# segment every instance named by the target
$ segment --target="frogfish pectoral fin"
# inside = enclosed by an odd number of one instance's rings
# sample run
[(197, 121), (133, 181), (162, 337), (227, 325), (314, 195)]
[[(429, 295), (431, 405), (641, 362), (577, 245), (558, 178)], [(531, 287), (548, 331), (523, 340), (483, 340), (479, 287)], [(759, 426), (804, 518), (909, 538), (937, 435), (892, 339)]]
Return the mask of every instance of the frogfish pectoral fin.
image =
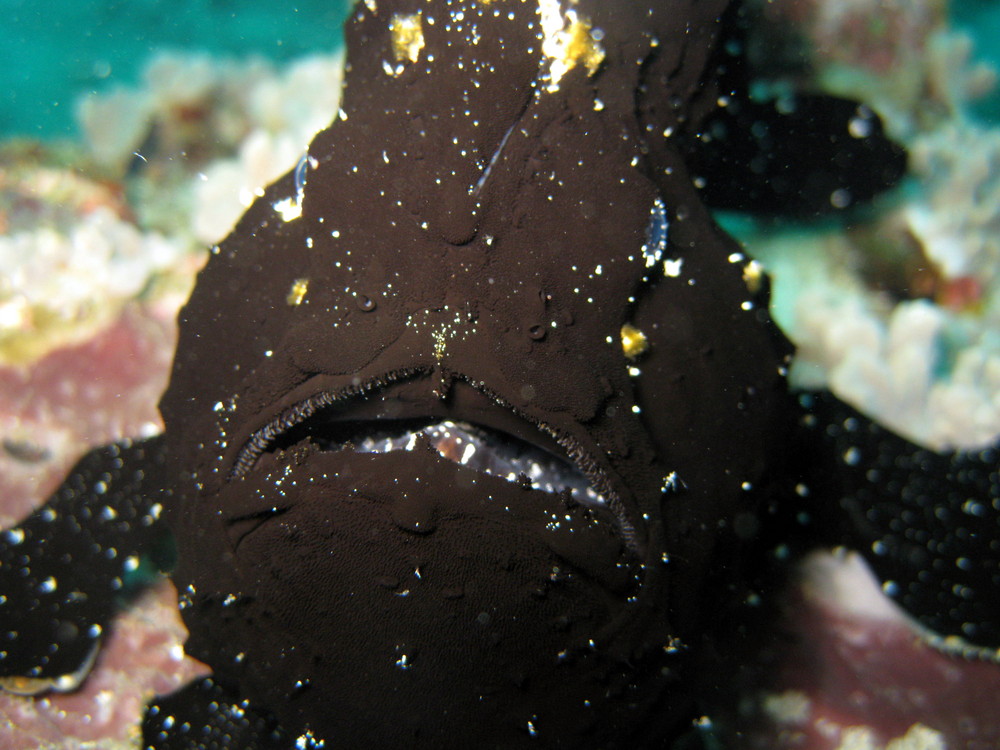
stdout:
[(974, 451), (941, 453), (917, 446), (882, 427), (826, 392), (802, 394), (804, 432), (799, 491), (795, 500), (800, 506), (798, 515), (816, 542), (853, 548), (863, 555), (882, 582), (883, 590), (925, 626), (941, 637), (934, 642), (969, 655), (1000, 660), (1000, 444)]
[(19, 694), (36, 694), (50, 690), (67, 691), (79, 686), (93, 664), (103, 634), (125, 599), (151, 578), (145, 571), (163, 564), (166, 531), (160, 519), (159, 476), (164, 451), (161, 436), (144, 441), (114, 443), (86, 453), (47, 502), (17, 526), (0, 532), (0, 629), (3, 639), (0, 649), (0, 688)]

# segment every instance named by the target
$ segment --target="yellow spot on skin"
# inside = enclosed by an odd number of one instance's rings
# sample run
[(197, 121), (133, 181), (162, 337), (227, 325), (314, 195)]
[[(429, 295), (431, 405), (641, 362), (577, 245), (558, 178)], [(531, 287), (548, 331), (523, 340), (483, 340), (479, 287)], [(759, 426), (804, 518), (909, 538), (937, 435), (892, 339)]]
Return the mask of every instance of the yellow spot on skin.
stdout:
[(437, 361), (441, 361), (445, 355), (447, 344), (447, 330), (443, 325), (441, 328), (433, 332), (432, 336), (434, 341), (433, 352), (434, 356)]
[(289, 306), (297, 306), (301, 304), (307, 295), (309, 284), (309, 279), (301, 278), (294, 281), (286, 297), (286, 301)]
[(542, 52), (551, 61), (549, 69), (547, 91), (552, 92), (557, 91), (562, 77), (579, 63), (587, 69), (589, 75), (593, 75), (604, 60), (605, 52), (599, 40), (604, 35), (598, 30), (594, 30), (588, 19), (578, 16), (575, 10), (571, 9), (562, 14), (558, 0), (539, 0), (538, 12), (540, 17), (543, 37)]
[(755, 294), (761, 289), (764, 279), (764, 270), (762, 264), (755, 260), (751, 260), (743, 269), (743, 279), (747, 287), (751, 294)]
[(635, 360), (649, 349), (649, 344), (647, 338), (643, 332), (630, 324), (626, 323), (621, 327), (620, 334), (623, 352), (629, 360)]
[(605, 56), (604, 50), (592, 33), (592, 26), (588, 20), (577, 18), (575, 12), (571, 12), (566, 15), (572, 19), (569, 27), (566, 32), (567, 42), (565, 49), (566, 58), (577, 63), (582, 63), (587, 70), (589, 75), (593, 75), (603, 61)]
[(390, 30), (393, 52), (396, 62), (401, 63), (408, 61), (413, 64), (418, 61), (420, 53), (425, 44), (423, 36), (421, 14), (418, 12), (414, 14), (394, 14), (390, 22)]

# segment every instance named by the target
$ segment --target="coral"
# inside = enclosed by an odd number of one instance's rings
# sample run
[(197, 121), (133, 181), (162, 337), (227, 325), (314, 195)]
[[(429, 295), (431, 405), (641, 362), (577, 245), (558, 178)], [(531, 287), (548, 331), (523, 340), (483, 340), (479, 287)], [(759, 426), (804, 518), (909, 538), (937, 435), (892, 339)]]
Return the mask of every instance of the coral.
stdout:
[(996, 73), (988, 64), (971, 62), (972, 40), (948, 27), (947, 2), (938, 0), (771, 0), (761, 4), (762, 15), (779, 29), (777, 36), (790, 34), (800, 37), (818, 89), (863, 100), (887, 118), (890, 130), (900, 138), (955, 117), (968, 101), (988, 95), (996, 84)]
[(993, 664), (952, 654), (929, 645), (926, 635), (883, 592), (862, 558), (854, 553), (816, 552), (802, 563), (797, 582), (785, 599), (780, 638), (775, 637), (760, 651), (753, 679), (757, 685), (744, 696), (738, 721), (742, 730), (739, 748), (778, 750), (828, 750), (854, 748), (869, 750), (942, 750), (959, 747), (978, 750), (997, 747), (1000, 731), (993, 698), (1000, 687), (1000, 673)]
[(262, 188), (296, 163), (312, 135), (331, 120), (339, 101), (343, 60), (338, 55), (308, 57), (278, 73), (264, 61), (218, 61), (206, 56), (162, 53), (151, 59), (139, 89), (120, 88), (83, 98), (78, 109), (85, 140), (83, 154), (76, 152), (76, 164), (55, 166), (45, 163), (47, 149), (7, 148), (0, 155), (0, 264), (6, 273), (0, 283), (0, 362), (30, 362), (48, 351), (86, 338), (116, 318), (129, 300), (167, 285), (184, 296), (202, 259), (201, 248), (222, 238)]
[[(85, 141), (81, 148), (24, 142), (0, 146), (0, 348), (0, 527), (9, 526), (48, 496), (83, 450), (117, 439), (153, 435), (162, 428), (156, 405), (167, 379), (176, 336), (174, 319), (205, 257), (205, 244), (221, 239), (261, 187), (295, 165), (314, 132), (328, 124), (338, 107), (342, 64), (339, 55), (309, 57), (280, 71), (260, 61), (219, 61), (204, 55), (161, 54), (152, 60), (139, 87), (89, 95), (79, 107)], [(165, 583), (118, 619), (94, 671), (79, 692), (35, 701), (0, 694), (0, 720), (8, 724), (0, 744), (5, 748), (135, 747), (142, 706), (155, 693), (168, 693), (200, 672), (197, 664), (181, 654), (184, 632), (176, 615), (176, 593)]]
[[(26, 514), (58, 485), (83, 449), (128, 435), (139, 436), (155, 434), (162, 428), (155, 404), (166, 383), (176, 334), (172, 317), (177, 303), (161, 299), (156, 305), (129, 303), (117, 321), (82, 343), (56, 349), (28, 366), (0, 366), (0, 527), (7, 527)], [(117, 618), (92, 674), (79, 691), (69, 694), (53, 694), (36, 701), (0, 694), (0, 721), (6, 724), (0, 744), (6, 750), (95, 747), (122, 748), (137, 747), (137, 721), (150, 695), (168, 692), (205, 670), (181, 651), (185, 633), (177, 615), (175, 591), (164, 581)]]
[[(34, 161), (49, 155), (42, 147), (34, 151), (7, 149), (0, 163), (0, 223), (5, 231), (0, 237), (0, 266), (5, 270), (0, 282), (0, 364), (29, 363), (53, 349), (85, 339), (118, 317), (128, 301), (149, 291), (154, 279), (190, 277), (194, 262), (189, 241), (138, 228), (121, 186), (89, 177), (71, 167)], [(181, 293), (189, 287), (181, 281)]]
[(56, 349), (29, 365), (0, 365), (0, 523), (5, 528), (25, 515), (63, 479), (67, 471), (85, 449), (127, 436), (147, 436), (159, 432), (161, 425), (156, 403), (167, 381), (176, 334), (173, 318), (177, 305), (167, 303), (159, 307), (131, 302), (117, 319), (84, 342)]
[[(978, 193), (973, 178), (952, 190), (932, 179), (926, 192), (888, 214), (863, 233), (817, 232), (753, 238), (750, 247), (774, 274), (775, 309), (778, 320), (799, 348), (790, 379), (795, 386), (807, 388), (830, 387), (837, 395), (905, 437), (938, 450), (979, 447), (993, 442), (1000, 433), (1000, 351), (997, 266), (996, 199), (980, 203), (962, 197)], [(920, 254), (897, 272), (903, 278), (885, 287), (886, 271), (875, 267), (863, 234), (878, 234), (882, 242), (907, 248), (915, 243)], [(980, 153), (976, 162), (989, 159)]]
[(784, 29), (784, 36), (771, 29), (771, 39), (789, 39), (788, 25), (804, 41), (814, 88), (864, 100), (882, 115), (888, 129), (908, 148), (910, 176), (906, 187), (849, 226), (824, 226), (812, 230), (763, 228), (743, 234), (751, 254), (763, 261), (772, 274), (777, 318), (800, 350), (792, 374), (792, 384), (807, 388), (830, 387), (840, 397), (910, 439), (937, 449), (979, 447), (1000, 436), (1000, 341), (995, 333), (1000, 321), (1000, 129), (972, 122), (965, 112), (970, 100), (993, 89), (996, 73), (972, 60), (972, 42), (948, 28), (947, 4), (941, 0), (773, 0), (760, 6), (763, 16)]
[[(798, 301), (798, 327), (795, 334), (802, 343), (793, 370), (793, 380), (801, 385), (828, 386), (839, 396), (865, 413), (876, 415), (881, 423), (905, 437), (938, 450), (991, 444), (1000, 430), (1000, 352), (987, 341), (970, 342), (955, 355), (955, 362), (947, 364), (947, 377), (939, 377), (948, 329), (958, 324), (947, 311), (921, 299), (897, 304), (886, 318), (879, 315), (858, 298), (842, 300), (803, 294)], [(814, 381), (815, 373), (802, 372), (814, 367), (824, 374)]]
[(166, 580), (145, 593), (132, 609), (117, 618), (115, 626), (100, 652), (95, 670), (78, 692), (54, 694), (35, 700), (0, 693), (0, 722), (5, 726), (0, 744), (5, 750), (79, 750), (87, 747), (108, 750), (132, 750), (141, 744), (136, 719), (151, 696), (167, 693), (208, 671), (205, 666), (185, 655), (182, 646), (186, 633), (176, 607), (176, 591)]
[(789, 21), (814, 44), (814, 54), (841, 63), (863, 68), (873, 73), (885, 74), (896, 67), (921, 56), (930, 30), (943, 26), (946, 21), (946, 3), (940, 0), (842, 0), (835, 2), (820, 0), (780, 0), (766, 3), (764, 8), (770, 18)]
[[(344, 60), (340, 54), (309, 56), (279, 71), (259, 59), (242, 62), (162, 52), (151, 60), (140, 86), (92, 94), (81, 101), (78, 110), (87, 151), (99, 168), (116, 179), (128, 179), (140, 225), (186, 236), (203, 245), (219, 241), (262, 188), (294, 165), (315, 133), (327, 125), (338, 109)], [(117, 128), (106, 128), (106, 122), (120, 123)]]
[(247, 114), (251, 128), (234, 157), (214, 162), (200, 177), (195, 189), (195, 207), (192, 223), (195, 236), (205, 244), (220, 241), (263, 188), (294, 165), (315, 133), (329, 123), (339, 104), (343, 60), (336, 56), (307, 58), (297, 63), (282, 75), (262, 81), (252, 93)]
[[(749, 246), (773, 276), (773, 312), (782, 328), (798, 346), (790, 377), (794, 386), (807, 389), (830, 388), (841, 398), (912, 441), (940, 450), (979, 447), (994, 441), (1000, 430), (1000, 338), (996, 334), (996, 313), (986, 305), (954, 309), (922, 296), (900, 299), (871, 281), (870, 252), (863, 236), (826, 228), (812, 231), (799, 230), (748, 236)], [(891, 244), (901, 243), (908, 230), (898, 227), (905, 206), (868, 230)], [(916, 267), (926, 271), (929, 261)]]
[(910, 169), (926, 188), (902, 209), (907, 227), (927, 256), (946, 278), (974, 277), (985, 287), (993, 287), (1000, 269), (1000, 129), (988, 128), (965, 121), (953, 121), (927, 134), (916, 137), (910, 144)]
[(249, 105), (248, 98), (258, 82), (274, 73), (270, 65), (260, 59), (244, 63), (215, 60), (206, 54), (195, 55), (163, 51), (156, 54), (146, 66), (141, 83), (136, 87), (119, 86), (107, 92), (95, 92), (80, 99), (77, 105), (77, 117), (86, 146), (94, 160), (116, 177), (123, 177), (137, 153), (149, 160), (151, 156), (172, 159), (176, 157), (203, 162), (218, 154), (230, 152), (247, 133), (247, 125), (243, 116)]
[(98, 208), (81, 217), (75, 228), (65, 234), (46, 226), (0, 238), (0, 266), (6, 270), (0, 285), (0, 357), (8, 363), (29, 360), (37, 353), (87, 336), (95, 329), (106, 325), (117, 316), (125, 303), (143, 291), (151, 275), (164, 272), (179, 265), (184, 249), (182, 244), (154, 233), (144, 234), (105, 208)]

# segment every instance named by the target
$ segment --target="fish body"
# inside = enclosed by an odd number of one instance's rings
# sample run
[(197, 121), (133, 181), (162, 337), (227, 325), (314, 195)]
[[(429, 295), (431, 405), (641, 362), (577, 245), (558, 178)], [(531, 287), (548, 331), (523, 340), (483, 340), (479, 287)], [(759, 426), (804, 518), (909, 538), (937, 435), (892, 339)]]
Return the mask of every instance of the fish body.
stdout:
[[(347, 27), (348, 67), (341, 116), (310, 145), (299, 218), (285, 222), (273, 207), (298, 193), (289, 177), (270, 188), (213, 256), (181, 318), (179, 354), (162, 406), (171, 461), (194, 471), (167, 514), (179, 543), (178, 583), (191, 636), (186, 648), (257, 704), (270, 706), (289, 731), (395, 746), (418, 742), (508, 746), (530, 741), (607, 744), (644, 736), (646, 725), (688, 715), (674, 673), (686, 658), (666, 645), (695, 639), (705, 624), (701, 601), (709, 574), (740, 545), (727, 532), (772, 443), (770, 416), (783, 389), (781, 340), (743, 280), (738, 247), (713, 225), (680, 161), (668, 176), (662, 134), (701, 90), (702, 71), (688, 60), (717, 30), (718, 7), (691, 3), (649, 19), (645, 9), (575, 5), (575, 24), (604, 57), (595, 71), (577, 63), (556, 81), (547, 52), (544, 14), (528, 3), (379, 4), (359, 7)], [(597, 506), (492, 476), (439, 456), (420, 438), (412, 449), (380, 454), (338, 449), (370, 433), (445, 421), (479, 427), (560, 458), (603, 497)], [(423, 28), (417, 59), (395, 60), (393, 18)], [(649, 340), (649, 351), (632, 365), (619, 338), (624, 324), (634, 324)], [(299, 304), (287, 304), (290, 288), (305, 278), (309, 289)], [(672, 471), (696, 490), (663, 490)], [(683, 273), (665, 277), (664, 260), (683, 262)], [(352, 675), (351, 681), (328, 680), (330, 669)], [(572, 27), (568, 9), (558, 9), (562, 29)], [(699, 445), (723, 435), (709, 457)], [(663, 213), (670, 240), (656, 239)], [(646, 90), (677, 76), (654, 96)]]

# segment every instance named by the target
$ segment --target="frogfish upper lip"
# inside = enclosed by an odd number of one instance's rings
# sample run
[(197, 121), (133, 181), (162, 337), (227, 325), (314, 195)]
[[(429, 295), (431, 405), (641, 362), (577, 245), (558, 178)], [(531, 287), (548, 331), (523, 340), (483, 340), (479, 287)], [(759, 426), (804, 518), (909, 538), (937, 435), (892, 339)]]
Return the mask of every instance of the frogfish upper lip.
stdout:
[(418, 440), (427, 440), (442, 456), (473, 469), (554, 493), (568, 492), (573, 499), (584, 504), (606, 506), (616, 517), (618, 529), (628, 547), (637, 551), (635, 527), (605, 471), (575, 437), (544, 422), (530, 419), (483, 383), (456, 374), (445, 398), (437, 397), (430, 385), (429, 369), (411, 369), (336, 388), (321, 389), (279, 410), (244, 440), (228, 473), (229, 482), (249, 474), (264, 453), (282, 450), (306, 439), (324, 450), (351, 450), (373, 454), (412, 449)]

